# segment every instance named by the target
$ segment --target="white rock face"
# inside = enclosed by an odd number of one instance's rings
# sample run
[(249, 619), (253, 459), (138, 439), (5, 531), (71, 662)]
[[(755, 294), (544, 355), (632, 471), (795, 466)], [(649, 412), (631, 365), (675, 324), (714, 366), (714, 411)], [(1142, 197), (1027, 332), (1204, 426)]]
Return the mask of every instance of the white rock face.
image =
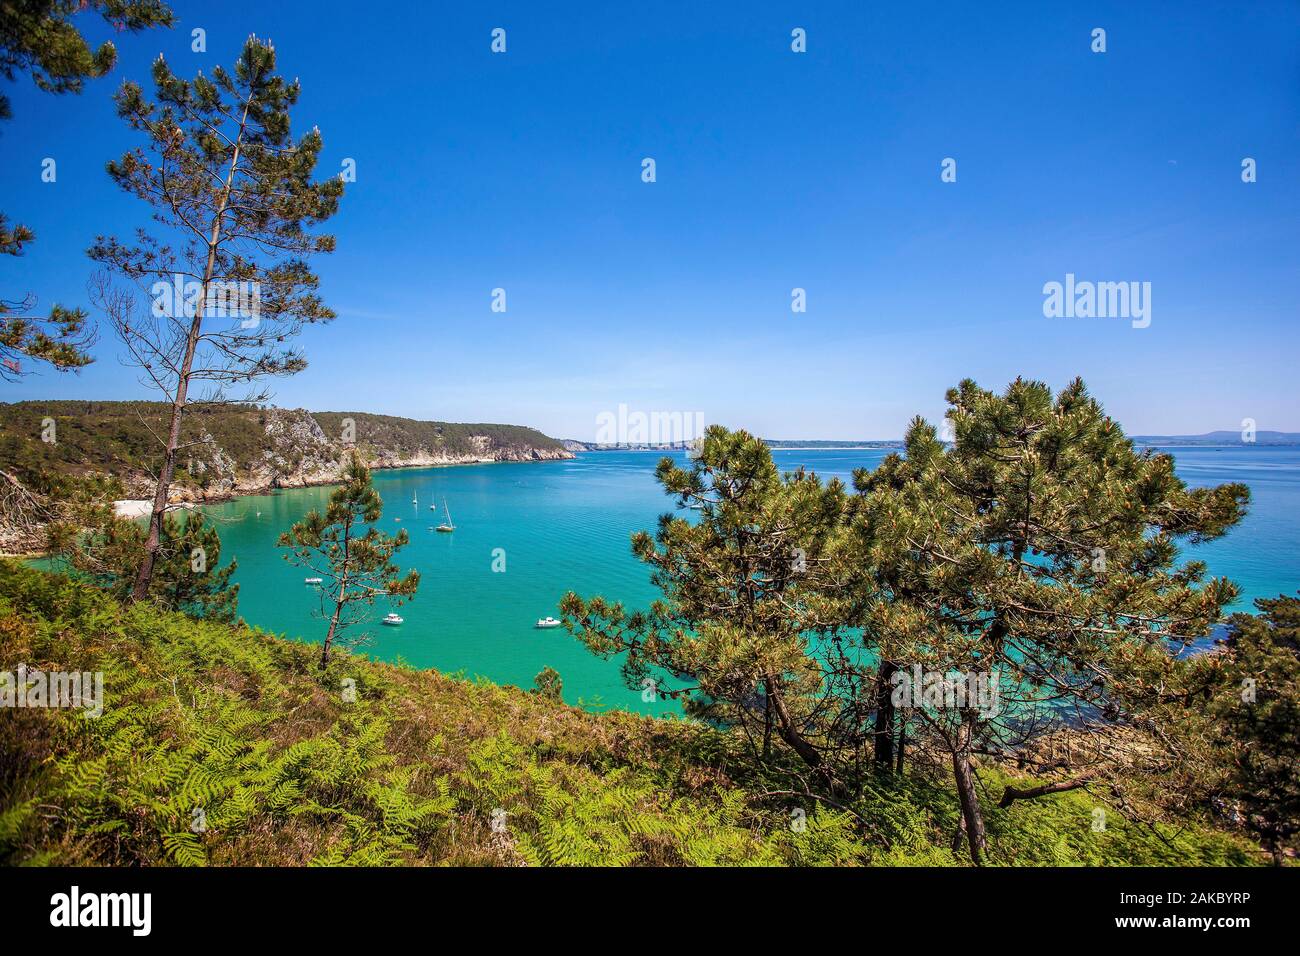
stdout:
[[(328, 436), (309, 411), (269, 408), (264, 411), (263, 433), (269, 444), (252, 463), (241, 467), (231, 455), (214, 443), (203, 447), (193, 466), (195, 474), (206, 478), (204, 489), (174, 487), (173, 501), (213, 500), (274, 489), (335, 483), (340, 481), (351, 446)], [(574, 457), (568, 450), (535, 448), (531, 446), (496, 446), (489, 435), (470, 435), (470, 451), (460, 454), (425, 447), (413, 452), (372, 446), (360, 434), (357, 445), (371, 468), (430, 467), (477, 463), (555, 460)]]

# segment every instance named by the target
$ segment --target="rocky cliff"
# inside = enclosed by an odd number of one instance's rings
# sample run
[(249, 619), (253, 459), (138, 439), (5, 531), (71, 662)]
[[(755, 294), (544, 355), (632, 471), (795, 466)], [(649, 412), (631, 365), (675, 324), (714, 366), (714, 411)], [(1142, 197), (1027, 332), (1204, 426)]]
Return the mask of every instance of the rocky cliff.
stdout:
[[(426, 421), (356, 412), (310, 412), (305, 410), (238, 405), (195, 409), (187, 414), (173, 497), (179, 501), (210, 500), (279, 488), (331, 483), (339, 479), (345, 457), (355, 448), (373, 468), (420, 467), (486, 462), (555, 460), (574, 457), (560, 442), (524, 426)], [(160, 403), (55, 401), (0, 404), (0, 469), (32, 478), (42, 474), (110, 474), (122, 480), (127, 496), (148, 496), (161, 459), (157, 435), (165, 434), (168, 408)]]

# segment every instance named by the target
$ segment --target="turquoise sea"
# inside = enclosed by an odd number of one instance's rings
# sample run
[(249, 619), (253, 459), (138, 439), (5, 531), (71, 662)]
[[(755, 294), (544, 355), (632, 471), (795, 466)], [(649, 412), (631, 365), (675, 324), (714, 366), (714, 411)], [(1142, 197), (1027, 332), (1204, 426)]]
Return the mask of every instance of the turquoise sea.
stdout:
[[(647, 703), (622, 684), (617, 664), (595, 658), (562, 629), (536, 630), (537, 618), (557, 614), (557, 601), (570, 588), (585, 596), (600, 594), (640, 608), (656, 596), (644, 567), (630, 554), (629, 535), (637, 529), (653, 529), (657, 516), (673, 506), (653, 479), (658, 452), (596, 452), (567, 461), (378, 471), (374, 482), (386, 506), (381, 528), (407, 528), (412, 542), (397, 556), (401, 567), (419, 569), (423, 578), (417, 597), (399, 610), (406, 622), (399, 627), (372, 626), (368, 653), (377, 657), (527, 687), (545, 665), (560, 671), (568, 703), (659, 713), (677, 709), (665, 703)], [(1300, 449), (1251, 446), (1172, 448), (1180, 475), (1193, 486), (1240, 480), (1251, 487), (1254, 499), (1248, 519), (1222, 539), (1187, 552), (1208, 562), (1211, 575), (1231, 577), (1243, 590), (1237, 609), (1249, 610), (1253, 598), (1300, 590)], [(318, 593), (303, 584), (306, 572), (285, 562), (275, 543), (280, 533), (312, 507), (323, 507), (331, 489), (319, 486), (239, 499), (204, 509), (219, 523), (224, 558), (238, 559), (239, 611), (249, 622), (270, 631), (306, 640), (320, 640), (325, 625), (313, 616)], [(820, 475), (850, 481), (854, 468), (875, 466), (886, 450), (775, 450), (777, 465), (787, 471), (803, 464)], [(457, 529), (453, 535), (433, 532), (438, 524), (445, 495)], [(504, 550), (505, 572), (493, 571), (494, 549)]]

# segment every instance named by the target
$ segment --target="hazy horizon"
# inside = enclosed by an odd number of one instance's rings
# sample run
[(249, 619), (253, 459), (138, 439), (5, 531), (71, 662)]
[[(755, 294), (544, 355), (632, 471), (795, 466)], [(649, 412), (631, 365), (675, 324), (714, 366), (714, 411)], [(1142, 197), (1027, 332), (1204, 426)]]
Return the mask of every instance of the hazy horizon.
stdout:
[[(402, 415), (361, 407), (308, 408), (304, 406), (291, 406), (276, 402), (262, 404), (286, 410), (303, 410), (315, 414), (359, 413), (412, 419), (419, 421), (441, 421), (453, 424), (506, 425), (531, 427), (553, 439), (578, 441), (586, 443), (599, 443), (598, 438), (580, 435), (551, 433), (527, 421), (500, 421), (491, 419), (455, 420), (416, 415)], [(852, 436), (812, 437), (797, 435), (780, 435), (758, 434), (763, 440), (777, 444), (781, 442), (899, 442), (903, 440), (903, 431), (897, 435), (856, 437)], [(1127, 436), (1138, 438), (1196, 438), (1218, 433), (1241, 434), (1242, 428), (1205, 428), (1192, 432), (1137, 432), (1119, 423)], [(148, 396), (120, 399), (51, 397), (46, 395), (18, 399), (10, 398), (0, 399), (0, 405), (26, 401), (36, 402), (53, 401), (152, 401)], [(1273, 434), (1300, 435), (1300, 431), (1284, 429), (1256, 429), (1256, 437)], [(710, 422), (706, 424), (720, 424), (727, 427), (740, 428), (724, 422)], [(942, 419), (930, 419), (937, 427)], [(628, 444), (644, 444), (634, 441)], [(672, 442), (657, 442), (664, 445)]]

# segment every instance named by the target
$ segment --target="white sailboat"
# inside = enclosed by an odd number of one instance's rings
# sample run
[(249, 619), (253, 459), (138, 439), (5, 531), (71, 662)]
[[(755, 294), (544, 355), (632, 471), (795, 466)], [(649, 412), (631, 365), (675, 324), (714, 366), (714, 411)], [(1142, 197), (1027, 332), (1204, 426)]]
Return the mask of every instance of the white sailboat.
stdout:
[(435, 529), (439, 532), (453, 532), (455, 529), (449, 510), (445, 496), (444, 497), (445, 521)]

